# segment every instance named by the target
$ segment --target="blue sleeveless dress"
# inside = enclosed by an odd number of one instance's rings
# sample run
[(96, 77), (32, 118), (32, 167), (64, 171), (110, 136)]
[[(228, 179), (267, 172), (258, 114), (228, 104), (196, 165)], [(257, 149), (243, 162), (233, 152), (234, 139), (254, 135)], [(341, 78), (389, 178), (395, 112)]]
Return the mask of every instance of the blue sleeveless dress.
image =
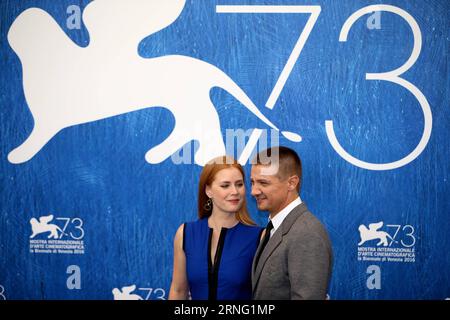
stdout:
[(239, 222), (237, 225), (231, 228), (222, 228), (213, 265), (210, 258), (212, 233), (213, 229), (209, 228), (207, 217), (193, 222), (184, 223), (183, 243), (183, 247), (186, 257), (186, 269), (192, 300), (250, 300), (252, 296), (251, 271), (252, 261), (259, 243), (260, 235), (263, 229), (255, 226), (248, 226)]

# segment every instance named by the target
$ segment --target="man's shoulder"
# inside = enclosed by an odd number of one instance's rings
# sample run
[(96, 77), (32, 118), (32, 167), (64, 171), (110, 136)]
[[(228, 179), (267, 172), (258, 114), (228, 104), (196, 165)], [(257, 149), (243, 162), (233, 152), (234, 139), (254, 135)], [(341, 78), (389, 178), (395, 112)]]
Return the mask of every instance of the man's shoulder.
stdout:
[[(301, 233), (305, 234), (321, 232), (319, 233), (326, 232), (325, 227), (321, 221), (310, 211), (307, 208), (302, 210), (298, 207), (291, 212), (297, 215), (296, 219), (293, 222), (291, 229), (294, 233)], [(299, 209), (296, 211), (294, 210)]]
[[(288, 247), (295, 248), (301, 250), (301, 247), (315, 247), (320, 246), (327, 249), (328, 252), (331, 252), (331, 241), (325, 226), (315, 215), (308, 210), (300, 210), (301, 213), (297, 211), (295, 220), (292, 224), (289, 232), (284, 235), (283, 239)], [(306, 246), (299, 246), (300, 243)]]

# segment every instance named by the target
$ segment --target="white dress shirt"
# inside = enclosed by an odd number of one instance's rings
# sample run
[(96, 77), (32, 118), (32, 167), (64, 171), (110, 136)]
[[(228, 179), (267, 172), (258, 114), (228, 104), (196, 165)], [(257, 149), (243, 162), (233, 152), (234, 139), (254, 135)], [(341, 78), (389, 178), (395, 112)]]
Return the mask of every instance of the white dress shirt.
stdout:
[(272, 221), (273, 227), (271, 231), (270, 238), (280, 226), (284, 220), (293, 209), (302, 203), (300, 197), (298, 197), (278, 213), (276, 214), (274, 218), (268, 220)]

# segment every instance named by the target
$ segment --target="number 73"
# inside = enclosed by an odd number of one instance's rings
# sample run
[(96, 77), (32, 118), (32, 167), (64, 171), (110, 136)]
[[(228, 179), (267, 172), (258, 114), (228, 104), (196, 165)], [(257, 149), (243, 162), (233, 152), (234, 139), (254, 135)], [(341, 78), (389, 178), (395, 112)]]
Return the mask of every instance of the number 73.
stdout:
[[(326, 120), (325, 123), (326, 134), (330, 143), (336, 152), (344, 159), (350, 163), (361, 168), (372, 170), (392, 170), (403, 166), (409, 163), (419, 156), (425, 148), (431, 135), (432, 127), (432, 114), (428, 101), (421, 91), (411, 83), (400, 77), (404, 73), (412, 67), (419, 56), (422, 45), (422, 38), (420, 29), (416, 21), (410, 14), (396, 6), (386, 5), (371, 5), (362, 8), (353, 13), (345, 22), (341, 30), (339, 40), (341, 42), (345, 42), (350, 29), (357, 20), (366, 14), (383, 11), (394, 13), (402, 17), (409, 25), (412, 31), (414, 39), (414, 44), (412, 52), (407, 61), (397, 69), (380, 73), (366, 73), (366, 80), (373, 80), (388, 81), (397, 84), (411, 92), (420, 104), (424, 118), (424, 126), (421, 139), (413, 151), (403, 158), (394, 162), (386, 163), (372, 163), (363, 161), (349, 154), (340, 144), (335, 134), (332, 120)], [(217, 13), (251, 13), (255, 14), (268, 13), (309, 13), (310, 16), (295, 45), (271, 93), (266, 103), (266, 107), (272, 110), (274, 106), (315, 24), (321, 11), (321, 6), (285, 5), (274, 6), (270, 5), (219, 5), (215, 7)], [(249, 140), (255, 143), (259, 138), (261, 134), (261, 130), (255, 128)]]

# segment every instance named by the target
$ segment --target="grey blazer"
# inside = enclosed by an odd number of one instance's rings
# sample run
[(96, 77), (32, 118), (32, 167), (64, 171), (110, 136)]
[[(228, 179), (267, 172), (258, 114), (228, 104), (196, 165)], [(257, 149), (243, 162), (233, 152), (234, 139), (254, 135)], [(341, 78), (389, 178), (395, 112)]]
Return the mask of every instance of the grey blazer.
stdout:
[[(256, 267), (254, 258), (252, 268), (252, 277), (253, 299), (258, 300), (283, 300), (312, 299), (317, 300), (326, 298), (327, 290), (331, 275), (332, 263), (332, 249), (328, 234), (321, 222), (307, 209), (306, 205), (302, 203), (291, 211), (286, 217), (280, 226), (271, 237), (263, 251)], [(259, 245), (255, 257), (259, 254), (262, 245)]]

